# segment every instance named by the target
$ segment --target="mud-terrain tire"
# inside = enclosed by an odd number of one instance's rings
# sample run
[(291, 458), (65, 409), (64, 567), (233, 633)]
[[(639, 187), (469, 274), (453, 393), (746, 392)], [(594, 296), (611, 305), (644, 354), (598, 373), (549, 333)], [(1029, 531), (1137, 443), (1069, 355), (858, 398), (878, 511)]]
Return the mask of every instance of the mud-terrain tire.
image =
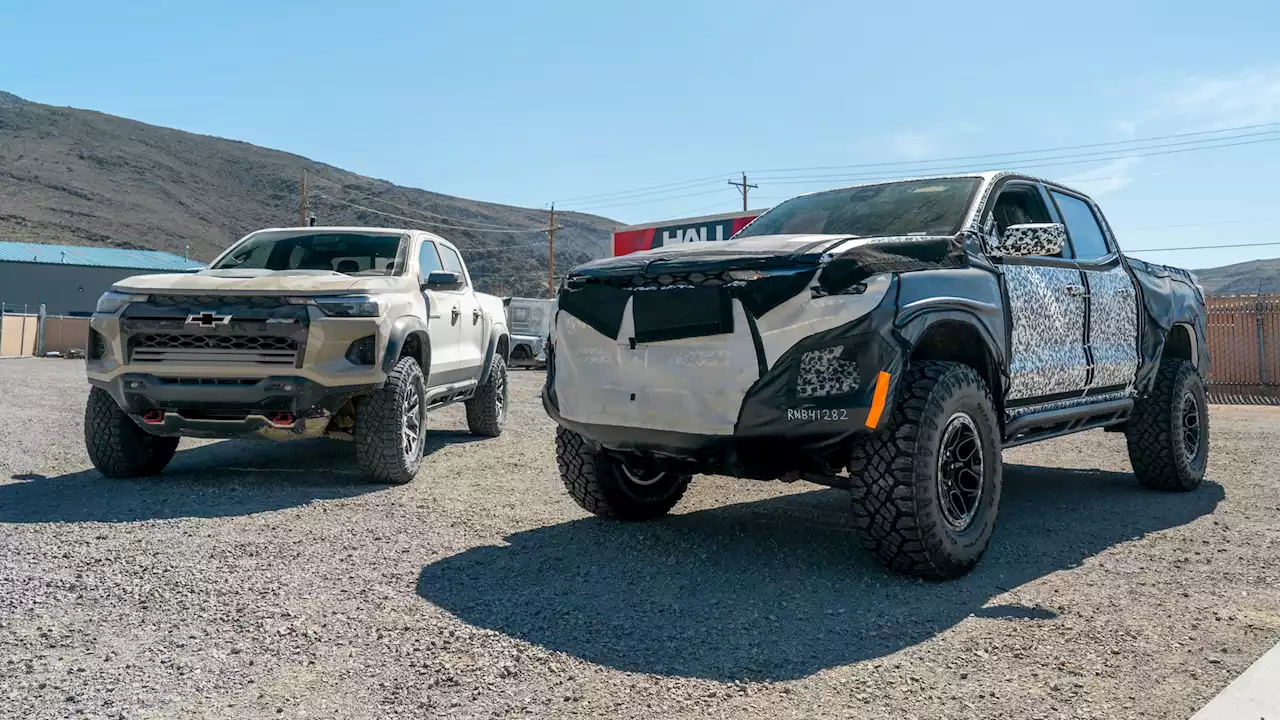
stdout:
[(354, 432), (357, 460), (376, 483), (405, 484), (413, 479), (422, 462), (426, 427), (425, 392), (423, 373), (416, 360), (410, 357), (401, 357), (388, 377), (385, 385), (359, 401), (357, 405)]
[(655, 519), (666, 514), (679, 502), (692, 479), (692, 475), (632, 469), (615, 457), (592, 448), (581, 435), (560, 426), (556, 436), (556, 456), (562, 480), (571, 497), (584, 509), (600, 517), (626, 521), (642, 521)]
[(1153, 387), (1146, 397), (1137, 399), (1125, 431), (1130, 460), (1139, 483), (1148, 488), (1171, 491), (1190, 491), (1198, 487), (1204, 478), (1209, 450), (1209, 421), (1203, 380), (1189, 361), (1177, 359), (1166, 359), (1161, 361)]
[(465, 402), (466, 416), (470, 434), (486, 437), (498, 437), (502, 432), (506, 421), (509, 396), (509, 389), (506, 364), (501, 355), (494, 355), (490, 372), (485, 384), (479, 388), (473, 397)]
[(1002, 482), (1001, 447), (998, 418), (987, 385), (973, 368), (956, 362), (915, 362), (900, 381), (897, 398), (887, 426), (854, 444), (849, 467), (852, 480), (852, 518), (866, 548), (891, 570), (937, 581), (965, 575), (979, 562), (990, 541), (999, 508)]
[(160, 473), (174, 456), (179, 440), (175, 437), (162, 437), (149, 434), (125, 413), (106, 390), (94, 387), (90, 392), (86, 406), (84, 427), (85, 445), (92, 464), (104, 477), (118, 479), (151, 476)]

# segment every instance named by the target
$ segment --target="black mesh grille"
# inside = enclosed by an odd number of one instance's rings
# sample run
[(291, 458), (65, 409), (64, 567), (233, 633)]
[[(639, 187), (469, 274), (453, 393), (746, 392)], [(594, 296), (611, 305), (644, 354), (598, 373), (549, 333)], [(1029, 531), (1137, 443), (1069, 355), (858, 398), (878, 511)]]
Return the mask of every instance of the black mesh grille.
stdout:
[(175, 334), (144, 334), (134, 340), (134, 349), (210, 349), (255, 351), (259, 350), (296, 351), (299, 346), (295, 340), (280, 336), (242, 335), (197, 335)]
[[(683, 287), (717, 287), (744, 284), (730, 278), (726, 272), (685, 272), (681, 273), (666, 273), (655, 276), (640, 274), (628, 276), (602, 278), (591, 282), (597, 282), (615, 287), (635, 289), (653, 289)], [(582, 280), (570, 279), (571, 284)]]
[(261, 379), (240, 378), (211, 378), (179, 377), (177, 378), (162, 378), (158, 381), (164, 384), (190, 385), (249, 386), (255, 385), (261, 381)]
[(164, 307), (189, 307), (194, 308), (229, 305), (245, 306), (255, 308), (276, 308), (288, 305), (283, 297), (275, 296), (242, 296), (220, 295), (152, 295), (149, 300), (154, 305)]

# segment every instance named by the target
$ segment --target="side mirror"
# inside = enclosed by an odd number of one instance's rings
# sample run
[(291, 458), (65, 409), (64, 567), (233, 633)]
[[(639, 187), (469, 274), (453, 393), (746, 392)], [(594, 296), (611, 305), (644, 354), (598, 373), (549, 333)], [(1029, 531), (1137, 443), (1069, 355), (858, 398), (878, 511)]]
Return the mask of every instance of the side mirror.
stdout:
[(995, 249), (995, 254), (1006, 256), (1051, 256), (1058, 255), (1066, 243), (1066, 231), (1064, 225), (1057, 223), (1026, 223), (1009, 226), (998, 240)]
[(461, 289), (464, 285), (462, 274), (457, 272), (439, 270), (430, 272), (426, 280), (421, 287), (424, 290), (456, 290)]

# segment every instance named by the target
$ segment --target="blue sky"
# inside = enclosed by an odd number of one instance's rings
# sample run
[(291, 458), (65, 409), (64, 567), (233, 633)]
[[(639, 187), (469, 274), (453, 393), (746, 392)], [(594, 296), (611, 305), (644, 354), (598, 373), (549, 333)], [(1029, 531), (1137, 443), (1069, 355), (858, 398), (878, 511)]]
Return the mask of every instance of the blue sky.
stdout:
[[(0, 3), (0, 88), (35, 101), (81, 107), (295, 152), (364, 174), (448, 194), (535, 207), (551, 202), (633, 222), (733, 210), (742, 202), (725, 180), (743, 169), (760, 182), (751, 205), (770, 205), (795, 193), (853, 183), (852, 176), (932, 167), (938, 164), (784, 173), (776, 169), (904, 162), (1119, 141), (1280, 122), (1280, 2), (1235, 2), (885, 3), (722, 0), (623, 2), (335, 2), (104, 3)], [(1117, 153), (1078, 158), (1105, 148), (1047, 153), (1072, 162), (1048, 167), (1016, 163), (1096, 194), (1128, 250), (1149, 259), (1196, 268), (1280, 255), (1280, 246), (1145, 254), (1141, 248), (1280, 241), (1280, 132), (1278, 125), (1186, 140), (1253, 134), (1238, 146), (1130, 158)], [(651, 194), (573, 199), (706, 178)], [(992, 168), (1015, 164), (994, 157), (967, 163)]]

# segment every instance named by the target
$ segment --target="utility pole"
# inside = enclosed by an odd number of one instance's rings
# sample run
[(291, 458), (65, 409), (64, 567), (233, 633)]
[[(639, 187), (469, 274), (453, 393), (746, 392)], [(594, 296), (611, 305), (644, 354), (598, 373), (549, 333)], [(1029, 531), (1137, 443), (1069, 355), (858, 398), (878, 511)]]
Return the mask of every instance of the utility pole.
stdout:
[(299, 225), (302, 227), (308, 227), (307, 178), (305, 167), (301, 171), (300, 195), (299, 218)]
[(748, 190), (754, 188), (758, 188), (758, 185), (748, 184), (747, 177), (743, 172), (741, 182), (728, 181), (728, 184), (738, 187), (741, 193), (743, 201), (743, 210), (745, 213), (748, 209)]
[(555, 298), (554, 270), (555, 231), (562, 228), (556, 225), (554, 203), (551, 203), (548, 224), (547, 233), (549, 242), (548, 285), (548, 297)]

